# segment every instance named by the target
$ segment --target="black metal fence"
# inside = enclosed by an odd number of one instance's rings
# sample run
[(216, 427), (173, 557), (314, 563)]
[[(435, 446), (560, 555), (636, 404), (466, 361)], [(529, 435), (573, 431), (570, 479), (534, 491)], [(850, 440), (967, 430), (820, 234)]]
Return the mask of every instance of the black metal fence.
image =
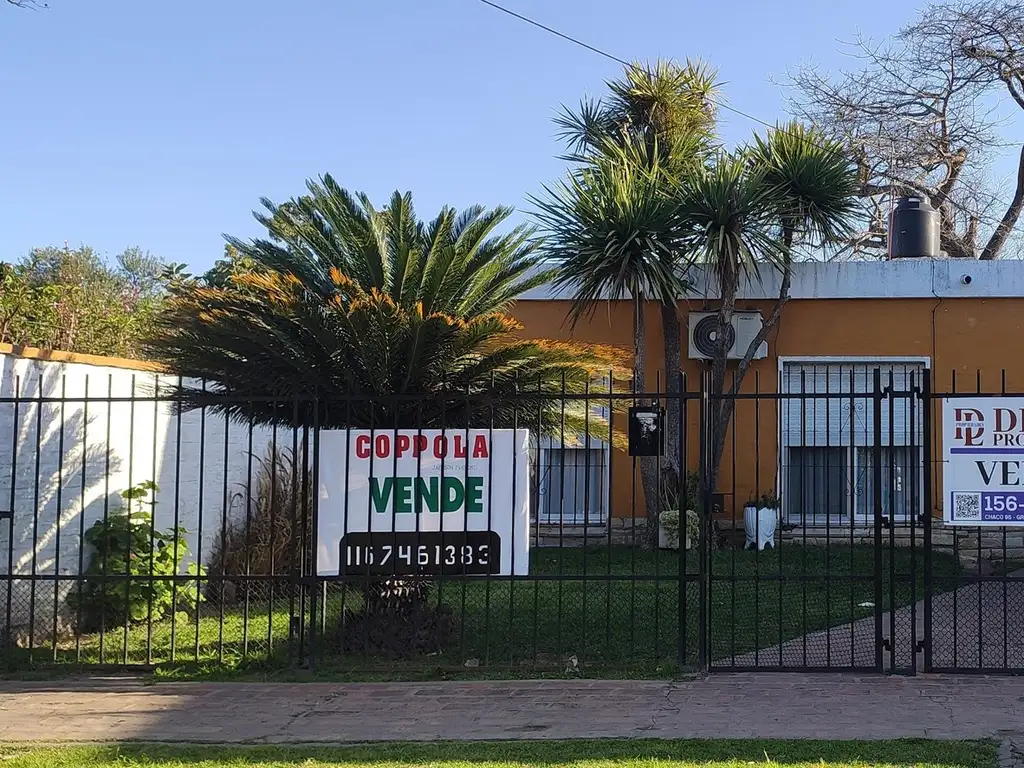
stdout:
[[(445, 673), (667, 675), (681, 670), (818, 669), (823, 670), (1024, 672), (1024, 527), (949, 526), (933, 515), (951, 501), (942, 497), (940, 412), (943, 400), (967, 397), (954, 374), (948, 392), (934, 393), (932, 372), (918, 364), (785, 362), (769, 387), (755, 371), (736, 394), (717, 395), (682, 376), (678, 392), (635, 393), (611, 381), (574, 393), (559, 383), (523, 384), (520, 395), (496, 402), (483, 393), (328, 402), (309, 397), (229, 403), (212, 394), (204, 407), (183, 413), (160, 376), (49, 376), (43, 368), (0, 382), (0, 658), (5, 668), (139, 666), (210, 672), (303, 668), (336, 673), (406, 677)], [(713, 414), (724, 400), (733, 406), (721, 461), (714, 463)], [(661, 456), (630, 456), (630, 442), (639, 428)], [(972, 398), (1007, 396), (1004, 374), (998, 387), (973, 386)], [(655, 414), (642, 430), (640, 411)]]

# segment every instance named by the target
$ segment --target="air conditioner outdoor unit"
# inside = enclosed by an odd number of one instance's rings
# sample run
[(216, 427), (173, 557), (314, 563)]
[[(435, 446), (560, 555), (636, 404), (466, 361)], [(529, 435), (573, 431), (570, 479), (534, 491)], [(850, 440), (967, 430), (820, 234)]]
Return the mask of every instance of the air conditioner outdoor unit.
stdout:
[[(717, 313), (711, 312), (690, 312), (688, 319), (689, 359), (708, 359), (713, 357), (718, 328)], [(763, 320), (760, 312), (735, 312), (732, 319), (728, 355), (728, 359), (739, 359), (743, 357), (753, 339), (762, 328)], [(754, 359), (766, 358), (768, 349), (767, 342), (762, 342), (754, 355)]]

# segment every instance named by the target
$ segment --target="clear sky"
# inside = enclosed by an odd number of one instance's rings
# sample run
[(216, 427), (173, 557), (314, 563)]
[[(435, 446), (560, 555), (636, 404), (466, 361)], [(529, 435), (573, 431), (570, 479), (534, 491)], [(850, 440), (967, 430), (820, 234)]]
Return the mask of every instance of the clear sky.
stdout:
[[(222, 232), (247, 238), (260, 232), (250, 213), (263, 195), (279, 201), (302, 192), (305, 179), (328, 171), (349, 189), (365, 191), (382, 204), (393, 189), (412, 190), (419, 214), (426, 219), (445, 203), (525, 206), (525, 197), (563, 172), (551, 118), (559, 106), (602, 91), (602, 82), (617, 75), (622, 67), (471, 0), (49, 0), (49, 9), (32, 13), (0, 4), (0, 260), (14, 260), (34, 246), (53, 244), (90, 245), (109, 256), (136, 244), (162, 258), (204, 269), (223, 253)], [(881, 37), (915, 16), (917, 3), (907, 0), (837, 0), (833, 2), (745, 0), (502, 0), (503, 4), (626, 59), (701, 57), (718, 66), (728, 104), (770, 122), (784, 116), (783, 94), (769, 79), (808, 59), (833, 69), (848, 64), (839, 45), (858, 31)], [(723, 136), (733, 144), (759, 127), (736, 115), (723, 113)]]

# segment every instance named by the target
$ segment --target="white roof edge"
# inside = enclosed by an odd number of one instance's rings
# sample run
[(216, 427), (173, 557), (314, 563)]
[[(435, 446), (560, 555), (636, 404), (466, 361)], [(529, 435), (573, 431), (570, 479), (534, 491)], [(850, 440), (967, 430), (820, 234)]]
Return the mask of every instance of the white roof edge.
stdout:
[[(951, 259), (902, 259), (889, 261), (851, 262), (799, 262), (794, 265), (790, 296), (796, 299), (1024, 298), (1024, 260), (986, 261)], [(745, 284), (738, 298), (746, 300), (777, 299), (781, 279), (777, 272), (765, 269), (762, 283)], [(685, 299), (717, 298), (715, 282), (700, 269), (690, 271), (690, 278), (696, 287)], [(558, 291), (545, 284), (519, 297), (524, 300), (568, 299), (572, 293), (568, 288)]]

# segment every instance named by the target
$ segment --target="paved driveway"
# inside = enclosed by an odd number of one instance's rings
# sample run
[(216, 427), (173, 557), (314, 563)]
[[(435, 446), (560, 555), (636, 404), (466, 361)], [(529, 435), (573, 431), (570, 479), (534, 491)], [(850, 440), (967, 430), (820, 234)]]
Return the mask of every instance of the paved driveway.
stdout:
[[(932, 599), (932, 666), (937, 669), (984, 670), (1013, 669), (1024, 673), (1024, 573), (1023, 569), (1000, 581), (980, 581), (955, 591), (937, 595)], [(876, 619), (872, 616), (853, 623), (810, 634), (773, 647), (735, 657), (715, 660), (719, 667), (874, 667)], [(895, 636), (894, 652), (884, 651), (883, 664), (885, 669), (905, 670), (911, 668), (914, 643), (924, 638), (925, 620), (925, 601), (882, 616), (882, 636), (887, 640)], [(924, 651), (917, 650), (917, 669), (924, 670)]]

